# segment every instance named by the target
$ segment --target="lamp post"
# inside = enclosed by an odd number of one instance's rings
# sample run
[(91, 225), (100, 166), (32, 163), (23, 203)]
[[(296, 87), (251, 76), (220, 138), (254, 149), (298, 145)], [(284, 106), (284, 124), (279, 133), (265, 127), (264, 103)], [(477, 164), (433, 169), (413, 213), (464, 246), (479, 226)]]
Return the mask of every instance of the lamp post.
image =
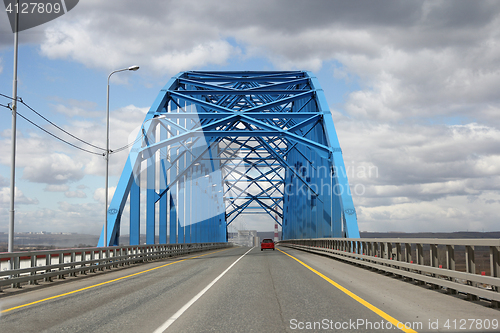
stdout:
[(108, 205), (108, 182), (109, 160), (109, 151), (110, 153), (109, 146), (109, 107), (110, 77), (115, 73), (125, 71), (137, 71), (139, 68), (139, 66), (130, 66), (130, 67), (114, 71), (109, 74), (107, 81), (107, 92), (106, 115), (106, 124), (107, 130), (106, 149), (105, 158), (106, 162), (105, 183), (105, 213), (103, 241), (103, 246), (108, 247), (107, 217)]
[[(11, 168), (10, 191), (10, 200), (9, 223), (8, 248), (8, 252), (13, 252), (14, 246), (14, 237), (15, 215), (15, 178), (16, 144), (16, 128), (17, 106), (17, 89), (18, 53), (18, 41), (19, 19), (19, 12), (17, 9), (20, 1), (16, 0), (16, 10), (14, 34), (14, 64), (13, 83), (12, 106), (12, 121), (11, 144)], [(14, 269), (12, 259), (10, 261), (10, 269)]]

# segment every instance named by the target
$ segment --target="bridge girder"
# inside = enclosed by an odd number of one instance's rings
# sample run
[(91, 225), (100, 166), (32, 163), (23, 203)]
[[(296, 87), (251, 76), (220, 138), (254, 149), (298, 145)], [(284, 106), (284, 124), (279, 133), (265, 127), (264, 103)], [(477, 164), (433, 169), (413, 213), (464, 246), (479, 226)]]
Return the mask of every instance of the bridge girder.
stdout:
[[(155, 243), (158, 235), (160, 243), (218, 242), (227, 240), (227, 226), (239, 216), (260, 209), (282, 225), (284, 239), (331, 237), (359, 237), (356, 215), (350, 192), (341, 151), (331, 114), (317, 79), (309, 72), (298, 71), (276, 72), (206, 72), (190, 71), (180, 73), (171, 79), (161, 91), (147, 114), (131, 150), (108, 210), (107, 245), (119, 245), (121, 217), (128, 201), (130, 209), (130, 245), (139, 244), (141, 217), (140, 201), (141, 189), (146, 190), (146, 243)], [(104, 245), (104, 238), (102, 234), (98, 245)]]

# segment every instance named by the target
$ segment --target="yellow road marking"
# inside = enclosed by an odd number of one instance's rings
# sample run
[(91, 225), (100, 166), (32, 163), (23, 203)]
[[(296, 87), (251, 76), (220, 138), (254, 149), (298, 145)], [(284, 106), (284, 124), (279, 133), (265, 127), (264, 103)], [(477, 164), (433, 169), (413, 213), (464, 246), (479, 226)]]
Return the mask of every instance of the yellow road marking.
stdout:
[[(363, 299), (342, 286), (337, 283), (318, 271), (314, 269), (298, 259), (291, 255), (279, 249), (277, 250), (281, 252), (295, 260), (308, 269), (318, 275), (341, 291), (380, 316), (387, 321), (391, 323), (396, 327), (401, 330), (407, 333), (418, 333), (412, 329), (407, 327), (401, 322), (391, 316)], [(399, 326), (403, 325), (403, 327)]]
[(93, 285), (79, 289), (69, 292), (53, 296), (36, 301), (6, 309), (1, 311), (0, 313), (5, 313), (17, 309), (44, 302), (50, 300), (73, 294), (100, 286), (119, 281), (124, 279), (142, 274), (148, 272), (161, 268), (177, 263), (192, 259), (197, 258), (211, 254), (213, 254), (224, 251), (229, 249), (225, 249), (217, 251), (208, 253), (201, 255), (183, 259), (156, 267), (125, 276)]

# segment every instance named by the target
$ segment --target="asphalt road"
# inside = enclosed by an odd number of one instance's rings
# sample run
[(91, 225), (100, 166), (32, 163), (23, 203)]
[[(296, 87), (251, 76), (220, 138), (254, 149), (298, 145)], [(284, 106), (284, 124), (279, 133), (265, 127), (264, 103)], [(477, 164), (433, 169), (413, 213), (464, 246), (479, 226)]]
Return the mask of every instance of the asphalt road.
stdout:
[[(277, 251), (261, 251), (256, 248), (232, 248), (140, 265), (103, 274), (95, 274), (83, 279), (79, 278), (34, 288), (29, 291), (0, 296), (0, 332), (264, 332), (402, 332), (393, 325), (399, 322), (406, 323), (418, 332), (462, 332), (481, 331), (498, 332), (500, 328), (494, 329), (494, 320), (500, 321), (500, 310), (489, 308), (480, 302), (471, 302), (364, 269), (319, 256), (279, 246)], [(479, 328), (479, 319), (482, 325), (489, 321), (491, 329)]]

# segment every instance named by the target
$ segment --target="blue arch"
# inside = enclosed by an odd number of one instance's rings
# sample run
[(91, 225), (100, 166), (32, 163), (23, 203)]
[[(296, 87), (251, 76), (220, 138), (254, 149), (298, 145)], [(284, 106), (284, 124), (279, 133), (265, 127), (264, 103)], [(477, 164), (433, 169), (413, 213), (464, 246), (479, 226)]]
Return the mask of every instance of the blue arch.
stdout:
[[(359, 237), (356, 214), (351, 195), (342, 155), (332, 117), (323, 92), (316, 77), (312, 73), (303, 71), (264, 72), (207, 72), (189, 71), (180, 73), (171, 79), (160, 92), (147, 114), (131, 150), (108, 210), (108, 226), (107, 245), (119, 245), (121, 218), (128, 201), (130, 209), (130, 244), (139, 244), (141, 223), (145, 219), (146, 243), (186, 243), (227, 241), (227, 226), (239, 216), (259, 211), (263, 212), (282, 225), (283, 239), (329, 237)], [(140, 203), (144, 192), (146, 197), (145, 214), (141, 214)], [(105, 244), (102, 232), (99, 245)]]

